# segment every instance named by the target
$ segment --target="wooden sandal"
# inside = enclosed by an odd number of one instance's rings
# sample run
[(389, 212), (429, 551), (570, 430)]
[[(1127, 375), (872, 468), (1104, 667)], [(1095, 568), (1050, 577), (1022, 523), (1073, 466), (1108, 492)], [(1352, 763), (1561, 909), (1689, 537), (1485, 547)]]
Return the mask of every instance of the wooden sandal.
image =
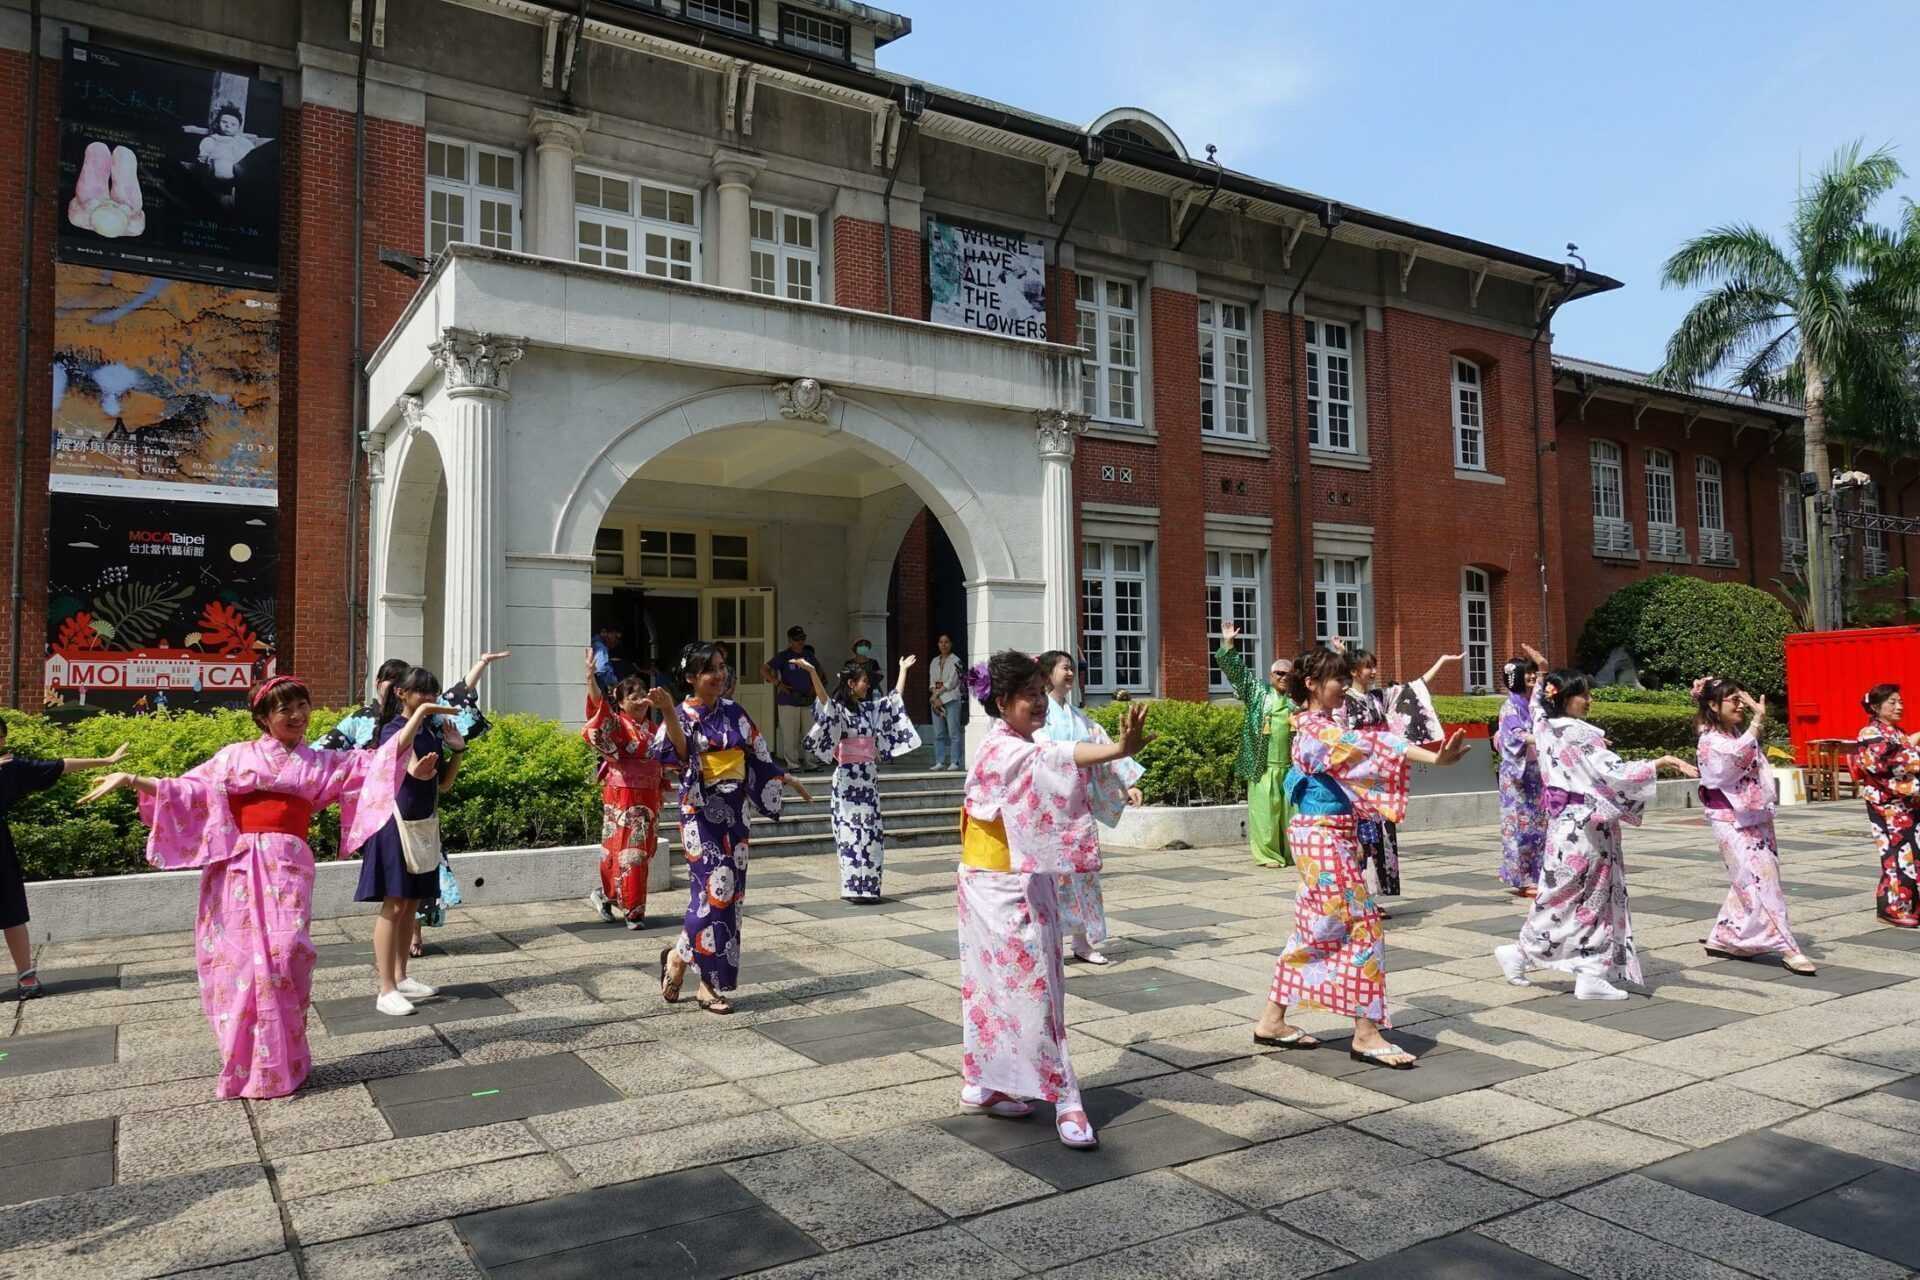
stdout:
[(706, 997), (696, 994), (696, 1003), (706, 1012), (721, 1016), (732, 1014), (735, 1010), (730, 1001), (723, 995), (716, 995), (712, 997)]
[(659, 955), (659, 970), (662, 1000), (670, 1004), (678, 1003), (681, 995), (681, 989), (685, 974), (684, 968), (678, 978), (669, 979), (668, 974), (668, 960), (674, 948), (663, 948)]

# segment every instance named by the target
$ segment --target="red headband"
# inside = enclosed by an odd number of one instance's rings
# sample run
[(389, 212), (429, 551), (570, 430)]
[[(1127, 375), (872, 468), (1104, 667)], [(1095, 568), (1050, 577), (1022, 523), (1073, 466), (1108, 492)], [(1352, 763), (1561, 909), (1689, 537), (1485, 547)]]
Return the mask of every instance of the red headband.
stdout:
[(257, 708), (269, 692), (284, 684), (304, 685), (303, 681), (295, 675), (276, 675), (263, 682), (254, 689), (250, 697), (250, 707)]

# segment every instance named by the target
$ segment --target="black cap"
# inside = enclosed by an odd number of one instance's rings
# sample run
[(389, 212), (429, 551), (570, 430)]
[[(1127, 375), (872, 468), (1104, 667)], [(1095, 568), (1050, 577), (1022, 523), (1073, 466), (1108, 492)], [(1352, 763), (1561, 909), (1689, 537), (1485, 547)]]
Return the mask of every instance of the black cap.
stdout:
[(798, 625), (789, 628), (787, 632), (787, 638), (790, 640), (803, 640), (807, 637), (804, 628)]

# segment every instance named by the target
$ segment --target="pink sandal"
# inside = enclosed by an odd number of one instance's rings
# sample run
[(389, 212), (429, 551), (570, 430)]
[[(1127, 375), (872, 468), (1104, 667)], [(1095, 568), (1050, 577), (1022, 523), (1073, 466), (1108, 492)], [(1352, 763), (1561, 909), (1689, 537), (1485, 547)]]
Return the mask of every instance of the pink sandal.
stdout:
[(1032, 1113), (1032, 1104), (1003, 1093), (974, 1086), (964, 1086), (961, 1095), (961, 1104), (964, 1109), (973, 1113), (1011, 1119), (1024, 1118)]
[(1078, 1149), (1092, 1149), (1098, 1146), (1097, 1136), (1085, 1111), (1077, 1108), (1070, 1111), (1056, 1111), (1056, 1129), (1061, 1142), (1068, 1147)]

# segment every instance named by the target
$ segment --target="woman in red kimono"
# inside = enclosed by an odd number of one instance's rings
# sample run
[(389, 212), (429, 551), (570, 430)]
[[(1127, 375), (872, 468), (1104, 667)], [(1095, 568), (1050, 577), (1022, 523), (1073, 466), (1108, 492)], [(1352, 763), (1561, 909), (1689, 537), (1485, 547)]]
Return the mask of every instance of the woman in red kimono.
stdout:
[(600, 776), (603, 783), (603, 830), (600, 881), (588, 899), (604, 921), (613, 922), (617, 910), (631, 931), (643, 928), (650, 864), (657, 847), (657, 821), (662, 802), (663, 767), (650, 753), (659, 722), (646, 680), (634, 675), (623, 678), (612, 691), (611, 698), (602, 697), (595, 672), (593, 651), (586, 654), (587, 720), (582, 736), (602, 758)]
[(1901, 928), (1920, 928), (1920, 882), (1916, 878), (1916, 807), (1920, 805), (1920, 733), (1907, 735), (1898, 728), (1904, 710), (1899, 685), (1881, 683), (1868, 692), (1862, 702), (1871, 719), (1859, 732), (1853, 767), (1875, 834), (1883, 868), (1876, 893), (1876, 911), (1881, 920)]

